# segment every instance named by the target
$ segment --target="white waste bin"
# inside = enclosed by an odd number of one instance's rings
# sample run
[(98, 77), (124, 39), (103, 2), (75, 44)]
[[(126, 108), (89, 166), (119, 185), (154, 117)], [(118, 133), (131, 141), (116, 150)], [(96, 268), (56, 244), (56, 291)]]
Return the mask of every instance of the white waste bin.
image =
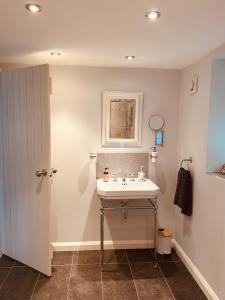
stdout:
[(170, 230), (161, 228), (158, 231), (157, 248), (157, 252), (162, 255), (167, 254), (171, 254), (172, 244), (172, 232)]

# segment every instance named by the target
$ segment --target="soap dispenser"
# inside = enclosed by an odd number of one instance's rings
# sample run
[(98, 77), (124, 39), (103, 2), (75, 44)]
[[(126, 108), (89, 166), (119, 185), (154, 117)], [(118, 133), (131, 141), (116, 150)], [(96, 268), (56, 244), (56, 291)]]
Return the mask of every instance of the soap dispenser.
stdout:
[(109, 172), (107, 167), (106, 167), (104, 172), (103, 175), (103, 180), (104, 182), (108, 182), (109, 180)]
[(150, 157), (152, 161), (152, 163), (156, 163), (157, 162), (158, 154), (156, 148), (156, 146), (153, 146), (152, 149), (152, 153), (151, 151)]
[(145, 179), (144, 166), (141, 166), (140, 168), (140, 172), (138, 172), (138, 180), (140, 181), (144, 181)]

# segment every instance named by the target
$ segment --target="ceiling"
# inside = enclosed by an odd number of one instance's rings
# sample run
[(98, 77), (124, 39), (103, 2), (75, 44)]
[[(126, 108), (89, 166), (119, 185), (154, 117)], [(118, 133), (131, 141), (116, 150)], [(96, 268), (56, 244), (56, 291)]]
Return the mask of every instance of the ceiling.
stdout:
[[(43, 63), (86, 66), (105, 66), (146, 67), (180, 69), (190, 64), (225, 42), (225, 0), (220, 0), (93, 0), (36, 0), (43, 8), (43, 12), (36, 14), (31, 14), (25, 8), (26, 1), (17, 0), (13, 1), (5, 0), (0, 0), (0, 62), (5, 63), (34, 64)], [(144, 17), (146, 12), (154, 8), (161, 12), (161, 18), (154, 23)], [(136, 55), (136, 60), (129, 62), (124, 59), (125, 55)], [(63, 53), (60, 57), (51, 57), (50, 52), (55, 50)]]

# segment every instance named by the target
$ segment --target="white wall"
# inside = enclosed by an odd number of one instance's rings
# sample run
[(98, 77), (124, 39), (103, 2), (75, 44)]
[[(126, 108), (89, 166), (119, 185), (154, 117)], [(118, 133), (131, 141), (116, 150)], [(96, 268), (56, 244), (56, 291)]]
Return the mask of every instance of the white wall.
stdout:
[[(154, 142), (154, 136), (148, 128), (148, 120), (151, 114), (160, 113), (166, 120), (165, 133), (165, 146), (159, 150), (159, 164), (156, 171), (157, 180), (162, 192), (159, 200), (160, 206), (160, 225), (169, 227), (173, 229), (172, 207), (176, 177), (176, 150), (177, 122), (180, 76), (180, 72), (176, 71), (143, 69), (75, 67), (51, 66), (51, 72), (53, 87), (53, 93), (51, 101), (52, 113), (52, 166), (58, 168), (59, 172), (55, 177), (53, 187), (53, 205), (54, 241), (65, 242), (95, 241), (99, 240), (99, 204), (96, 194), (95, 163), (90, 162), (88, 152), (105, 151), (101, 147), (101, 96), (103, 90), (138, 91), (144, 91), (143, 135), (143, 146), (135, 151), (149, 151)], [(131, 211), (127, 221), (123, 221), (119, 212), (110, 213), (107, 218), (110, 225), (105, 238), (109, 240), (134, 240), (153, 239), (152, 226), (152, 217), (149, 217), (149, 212), (137, 212)], [(150, 171), (153, 177), (155, 172), (152, 164)]]
[[(192, 167), (194, 182), (194, 200), (193, 215), (191, 218), (182, 216), (179, 209), (175, 209), (176, 228), (175, 237), (178, 242), (198, 269), (221, 299), (225, 299), (225, 290), (224, 286), (225, 270), (225, 181), (213, 175), (206, 174), (206, 170), (208, 135), (208, 126), (210, 99), (212, 61), (225, 53), (225, 46), (221, 48), (186, 69), (182, 71), (181, 92), (179, 116), (178, 155), (178, 163), (182, 157), (186, 157), (193, 156), (193, 162)], [(191, 96), (188, 91), (191, 79), (196, 73), (199, 77), (199, 91), (197, 95)]]

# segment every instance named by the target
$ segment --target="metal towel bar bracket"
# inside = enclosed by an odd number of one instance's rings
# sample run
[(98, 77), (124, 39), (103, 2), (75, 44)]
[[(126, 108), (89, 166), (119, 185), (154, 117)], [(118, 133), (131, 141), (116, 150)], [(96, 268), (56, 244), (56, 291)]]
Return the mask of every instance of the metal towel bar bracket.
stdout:
[(188, 162), (192, 163), (193, 161), (192, 157), (187, 158), (189, 159), (183, 159), (181, 162), (181, 167), (182, 167), (184, 162), (186, 162), (190, 163)]

